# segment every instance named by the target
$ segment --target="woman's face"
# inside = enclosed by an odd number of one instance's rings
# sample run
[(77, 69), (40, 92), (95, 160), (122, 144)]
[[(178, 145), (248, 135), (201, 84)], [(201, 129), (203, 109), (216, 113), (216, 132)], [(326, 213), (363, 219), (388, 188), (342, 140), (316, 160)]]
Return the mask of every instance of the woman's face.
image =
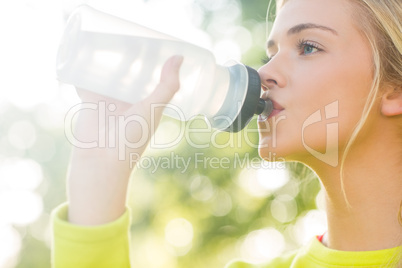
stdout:
[(259, 119), (260, 137), (259, 151), (263, 158), (274, 161), (279, 158), (290, 160), (306, 161), (312, 157), (328, 163), (324, 156), (338, 158), (338, 148), (343, 148), (360, 117), (370, 89), (372, 80), (372, 61), (371, 50), (368, 42), (358, 30), (353, 19), (353, 7), (345, 0), (290, 0), (280, 9), (267, 43), (267, 56), (272, 59), (259, 70), (264, 91), (263, 98), (269, 98), (273, 100), (275, 109), (270, 118), (266, 120)]

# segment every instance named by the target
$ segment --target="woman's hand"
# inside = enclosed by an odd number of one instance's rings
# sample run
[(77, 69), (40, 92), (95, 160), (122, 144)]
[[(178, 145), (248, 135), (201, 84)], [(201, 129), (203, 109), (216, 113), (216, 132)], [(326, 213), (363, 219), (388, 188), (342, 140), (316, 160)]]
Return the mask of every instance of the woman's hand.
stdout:
[[(83, 103), (95, 104), (98, 109), (81, 109), (75, 128), (74, 135), (77, 140), (84, 143), (97, 142), (97, 146), (89, 149), (74, 147), (68, 177), (69, 221), (76, 224), (87, 225), (99, 225), (115, 220), (124, 213), (125, 207), (127, 187), (131, 171), (134, 166), (130, 158), (134, 155), (136, 160), (143, 153), (161, 118), (163, 110), (163, 105), (170, 101), (179, 88), (179, 71), (183, 58), (179, 56), (174, 56), (167, 61), (162, 70), (160, 82), (152, 94), (142, 101), (133, 105), (102, 96), (82, 89), (76, 89)], [(158, 104), (156, 108), (151, 110), (151, 104)]]

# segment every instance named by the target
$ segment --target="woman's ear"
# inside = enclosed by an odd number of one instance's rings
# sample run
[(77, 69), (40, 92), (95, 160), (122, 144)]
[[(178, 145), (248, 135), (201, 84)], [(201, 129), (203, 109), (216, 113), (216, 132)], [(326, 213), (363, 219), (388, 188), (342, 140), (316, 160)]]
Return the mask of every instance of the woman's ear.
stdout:
[(384, 93), (382, 97), (381, 110), (382, 114), (385, 116), (391, 116), (402, 115), (402, 86), (393, 86), (389, 85), (384, 89)]

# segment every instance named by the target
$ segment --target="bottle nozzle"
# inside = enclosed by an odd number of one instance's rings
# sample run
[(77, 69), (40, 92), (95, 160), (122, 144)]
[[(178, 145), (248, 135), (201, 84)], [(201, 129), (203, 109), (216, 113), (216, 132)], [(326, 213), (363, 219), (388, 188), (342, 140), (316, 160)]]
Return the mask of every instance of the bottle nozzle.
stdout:
[(273, 104), (271, 100), (267, 99), (266, 101), (261, 98), (260, 98), (255, 111), (255, 114), (265, 116), (263, 117), (268, 117), (271, 113), (273, 110)]

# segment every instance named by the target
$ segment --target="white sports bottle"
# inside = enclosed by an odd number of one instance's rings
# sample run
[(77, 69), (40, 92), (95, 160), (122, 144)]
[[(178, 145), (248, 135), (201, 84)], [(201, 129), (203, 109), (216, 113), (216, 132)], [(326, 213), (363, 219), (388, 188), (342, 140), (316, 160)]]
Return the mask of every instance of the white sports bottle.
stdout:
[(135, 103), (141, 101), (152, 92), (159, 81), (162, 66), (168, 58), (174, 55), (182, 55), (184, 59), (180, 71), (180, 88), (168, 106), (164, 109), (164, 114), (185, 121), (190, 119), (197, 115), (203, 115), (215, 129), (235, 132), (239, 131), (245, 127), (255, 113), (268, 115), (272, 110), (272, 102), (260, 100), (261, 83), (257, 72), (253, 69), (242, 64), (234, 62), (225, 66), (217, 65), (214, 56), (210, 51), (128, 21), (113, 16), (96, 10), (88, 6), (84, 5), (77, 8), (70, 16), (59, 47), (57, 58), (57, 76), (60, 81), (122, 101), (130, 103)]

